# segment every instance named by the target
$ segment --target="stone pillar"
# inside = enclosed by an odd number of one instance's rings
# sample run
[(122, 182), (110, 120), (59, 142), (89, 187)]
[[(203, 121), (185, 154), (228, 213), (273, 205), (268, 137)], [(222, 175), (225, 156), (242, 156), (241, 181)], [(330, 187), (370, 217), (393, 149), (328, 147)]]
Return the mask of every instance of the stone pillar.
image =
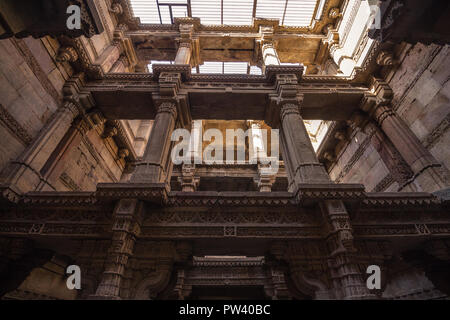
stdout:
[(267, 159), (267, 151), (265, 148), (267, 145), (267, 134), (264, 142), (264, 137), (262, 132), (260, 123), (256, 121), (250, 121), (249, 146), (250, 149), (249, 154), (249, 162), (254, 164), (258, 163), (258, 159)]
[(179, 46), (175, 60), (175, 64), (188, 64), (190, 63), (191, 53), (191, 43), (187, 42), (181, 42), (179, 45)]
[(190, 123), (192, 123), (191, 135), (190, 139), (189, 148), (189, 152), (191, 155), (191, 159), (193, 159), (193, 163), (196, 164), (201, 164), (202, 162), (202, 151), (203, 146), (202, 143), (203, 129), (202, 124), (202, 120), (194, 120)]
[(289, 183), (289, 190), (296, 191), (300, 183), (332, 183), (324, 167), (318, 160), (299, 111), (299, 105), (294, 103), (287, 103), (282, 105), (280, 117), (281, 119), (281, 140), (283, 157), (290, 180)]
[(400, 154), (392, 143), (380, 129), (372, 120), (366, 126), (365, 131), (371, 138), (371, 144), (377, 151), (387, 168), (394, 181), (398, 182), (400, 189), (413, 176), (413, 172)]
[(60, 108), (56, 112), (50, 122), (45, 125), (38, 135), (17, 160), (12, 161), (8, 167), (2, 172), (0, 180), (2, 184), (10, 186), (15, 192), (22, 193), (35, 190), (41, 183), (47, 184), (50, 189), (53, 189), (41, 175), (41, 170), (70, 127), (75, 117), (79, 114), (79, 110), (76, 105), (72, 100), (66, 100)]
[(121, 299), (120, 295), (120, 291), (125, 274), (129, 258), (133, 255), (134, 247), (136, 239), (140, 232), (140, 227), (142, 220), (143, 208), (142, 203), (136, 199), (121, 199), (117, 204), (114, 213), (114, 219), (112, 229), (112, 241), (106, 258), (105, 267), (101, 281), (94, 296), (90, 297), (94, 299)]
[(136, 153), (138, 157), (142, 156), (145, 150), (145, 147), (148, 141), (152, 128), (153, 124), (153, 120), (141, 120), (139, 126), (136, 136), (134, 140), (134, 147), (136, 151)]
[(274, 30), (272, 26), (260, 26), (261, 39), (258, 41), (260, 45), (262, 59), (263, 69), (269, 65), (280, 65), (280, 61), (277, 53), (275, 47), (275, 42), (273, 38)]
[(376, 295), (370, 293), (360, 271), (356, 257), (357, 251), (353, 242), (353, 233), (350, 218), (342, 200), (327, 200), (320, 203), (324, 219), (327, 221), (325, 233), (327, 234), (326, 240), (329, 253), (328, 264), (336, 299), (343, 299), (356, 300), (363, 299), (376, 299)]
[(278, 55), (274, 46), (273, 42), (263, 43), (261, 49), (264, 66), (273, 65), (280, 65), (280, 61)]
[(380, 105), (375, 110), (374, 115), (375, 119), (384, 132), (410, 167), (414, 173), (413, 182), (417, 191), (426, 191), (430, 192), (445, 188), (448, 184), (448, 173), (422, 144), (416, 136), (402, 119), (396, 113), (389, 105)]
[(131, 179), (131, 182), (144, 183), (153, 183), (168, 182), (171, 173), (172, 163), (170, 156), (171, 135), (175, 127), (175, 123), (177, 116), (177, 108), (175, 102), (163, 102), (159, 107), (154, 122), (153, 127), (142, 160), (136, 164), (136, 169)]
[[(51, 184), (58, 180), (66, 166), (66, 160), (70, 155), (70, 151), (78, 146), (88, 131), (94, 127), (94, 123), (87, 117), (78, 117), (73, 123), (53, 152), (42, 169), (41, 174), (49, 184)], [(41, 182), (37, 189), (40, 191), (50, 191), (48, 184)]]

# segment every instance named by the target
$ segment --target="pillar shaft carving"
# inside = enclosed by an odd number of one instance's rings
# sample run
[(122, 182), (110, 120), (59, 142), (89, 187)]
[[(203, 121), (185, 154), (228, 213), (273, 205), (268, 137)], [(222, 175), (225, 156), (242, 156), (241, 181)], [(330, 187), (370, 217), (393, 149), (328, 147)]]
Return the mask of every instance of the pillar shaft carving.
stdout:
[[(71, 98), (67, 98), (59, 109), (55, 113), (52, 119), (44, 128), (17, 160), (13, 161), (3, 172), (0, 179), (3, 184), (8, 185), (13, 188), (15, 192), (22, 193), (35, 190), (41, 183), (48, 184), (48, 183), (41, 174), (41, 172), (52, 153), (66, 134), (76, 116), (78, 116), (80, 111), (79, 107), (77, 106), (78, 102)], [(49, 185), (51, 191), (54, 188)]]
[(327, 200), (320, 204), (326, 222), (325, 231), (328, 235), (326, 242), (329, 253), (329, 257), (328, 264), (330, 275), (335, 292), (336, 298), (351, 299), (373, 299), (377, 297), (370, 293), (364, 281), (356, 259), (356, 250), (353, 240), (353, 233), (349, 215), (342, 201), (338, 200)]
[(412, 170), (392, 143), (380, 129), (375, 123), (371, 122), (367, 125), (366, 131), (372, 132), (371, 137), (371, 143), (378, 153), (394, 179), (401, 186), (405, 184), (413, 175)]
[(100, 299), (120, 299), (120, 290), (125, 274), (129, 258), (133, 255), (136, 238), (140, 233), (140, 227), (142, 220), (142, 203), (135, 199), (121, 199), (117, 204), (115, 209), (112, 230), (112, 240), (111, 245), (108, 251), (104, 272), (100, 283), (93, 298)]
[(280, 114), (281, 122), (281, 141), (283, 156), (288, 174), (290, 190), (296, 190), (301, 183), (330, 183), (330, 179), (324, 167), (318, 160), (299, 111), (299, 104), (291, 103), (286, 103), (281, 106)]
[(390, 104), (383, 104), (376, 107), (374, 114), (375, 120), (403, 158), (410, 167), (416, 178), (420, 175), (421, 177), (417, 179), (420, 185), (420, 191), (434, 191), (437, 189), (445, 188), (448, 184), (448, 173), (422, 144), (418, 138), (401, 118), (397, 114), (391, 107)]
[(170, 137), (175, 127), (175, 123), (177, 116), (177, 105), (173, 102), (163, 102), (159, 107), (154, 121), (152, 130), (141, 162), (137, 163), (136, 168), (131, 179), (132, 182), (139, 182), (152, 183), (167, 182), (170, 176), (172, 166), (172, 162), (170, 158), (170, 148), (171, 142)]
[(194, 26), (191, 24), (180, 24), (179, 28), (180, 34), (180, 38), (176, 40), (178, 40), (178, 45), (179, 45), (175, 60), (175, 64), (190, 64), (193, 46), (193, 38)]

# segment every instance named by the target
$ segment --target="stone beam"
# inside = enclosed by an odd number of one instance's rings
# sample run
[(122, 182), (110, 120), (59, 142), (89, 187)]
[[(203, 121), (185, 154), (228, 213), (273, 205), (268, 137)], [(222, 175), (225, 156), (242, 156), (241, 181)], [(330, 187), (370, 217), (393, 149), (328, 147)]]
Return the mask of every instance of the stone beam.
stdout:
[[(276, 71), (268, 67), (268, 72), (262, 76), (228, 75), (191, 75), (187, 66), (181, 65), (176, 67), (183, 71), (179, 91), (183, 108), (189, 107), (192, 119), (209, 119), (242, 120), (248, 119), (263, 120), (271, 116), (270, 97), (278, 95), (275, 83), (275, 73), (280, 72), (297, 72), (299, 67), (278, 66), (280, 70)], [(162, 72), (172, 70), (175, 66), (162, 66), (153, 67), (159, 73), (153, 74), (112, 74), (105, 76), (103, 80), (88, 82), (84, 88), (84, 92), (90, 92), (95, 100), (98, 107), (107, 119), (154, 119), (157, 111), (156, 105), (159, 98), (160, 85), (155, 77)], [(367, 91), (367, 87), (359, 84), (344, 83), (337, 77), (327, 77), (322, 80), (305, 77), (296, 85), (299, 93), (303, 95), (301, 114), (304, 119), (347, 120), (358, 107), (362, 98)]]

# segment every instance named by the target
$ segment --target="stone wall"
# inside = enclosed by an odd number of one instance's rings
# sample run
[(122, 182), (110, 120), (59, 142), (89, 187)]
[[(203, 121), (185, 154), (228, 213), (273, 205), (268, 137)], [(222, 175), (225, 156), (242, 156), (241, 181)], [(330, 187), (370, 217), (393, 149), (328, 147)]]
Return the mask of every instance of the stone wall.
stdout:
[[(58, 109), (62, 105), (63, 87), (65, 83), (75, 72), (68, 62), (58, 62), (56, 58), (60, 48), (59, 42), (49, 37), (34, 39), (30, 37), (22, 39), (9, 39), (0, 41), (0, 111), (0, 134), (2, 138), (0, 145), (0, 171), (5, 170), (9, 163), (20, 157), (52, 119)], [(97, 183), (119, 181), (125, 165), (124, 160), (118, 158), (118, 148), (112, 138), (103, 139), (101, 129), (91, 130), (76, 143), (65, 150), (63, 154), (54, 166), (59, 169), (53, 171), (48, 179), (56, 190), (67, 191), (71, 190), (86, 191), (95, 190)], [(101, 50), (105, 49), (108, 36), (103, 34), (86, 41), (91, 45), (93, 58), (100, 56)], [(130, 141), (134, 140), (134, 135), (128, 137)], [(39, 153), (39, 157), (51, 155)]]
[[(450, 167), (450, 132), (449, 128), (450, 116), (450, 71), (448, 67), (450, 63), (450, 46), (415, 44), (417, 45), (406, 45), (397, 56), (398, 64), (394, 71), (387, 76), (387, 81), (394, 92), (393, 104), (394, 108), (423, 144), (442, 165), (448, 168)], [(340, 152), (335, 163), (329, 169), (330, 176), (334, 181), (364, 183), (367, 191), (397, 191), (400, 185), (393, 179), (378, 152), (371, 143), (367, 132), (358, 129), (352, 132), (349, 142)], [(421, 191), (436, 191), (434, 190), (417, 190)]]
[(9, 161), (16, 158), (39, 132), (58, 107), (61, 91), (67, 72), (56, 67), (44, 46), (43, 41), (30, 38), (22, 40), (13, 39), (0, 41), (0, 86), (0, 133), (5, 143), (0, 143), (0, 167), (2, 170)]

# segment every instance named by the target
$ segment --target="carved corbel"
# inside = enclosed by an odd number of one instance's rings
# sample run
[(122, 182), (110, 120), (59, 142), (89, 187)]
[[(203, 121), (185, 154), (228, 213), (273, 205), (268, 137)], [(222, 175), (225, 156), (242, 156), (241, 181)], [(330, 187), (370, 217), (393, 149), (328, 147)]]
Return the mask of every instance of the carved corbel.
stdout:
[(325, 159), (329, 161), (330, 163), (334, 163), (332, 162), (336, 161), (336, 156), (330, 151), (325, 151), (323, 155)]
[(137, 286), (135, 295), (133, 299), (140, 300), (147, 300), (156, 298), (159, 293), (165, 289), (169, 282), (171, 277), (172, 270), (172, 266), (173, 262), (168, 259), (161, 259), (158, 264), (155, 270), (147, 274), (144, 280)]
[(104, 124), (107, 120), (106, 119), (100, 110), (96, 109), (87, 114), (87, 118), (88, 116), (94, 125), (95, 126), (100, 126)]
[(109, 9), (109, 13), (110, 12), (116, 15), (120, 15), (123, 14), (123, 8), (121, 4), (117, 2), (114, 2)]
[(350, 117), (350, 119), (346, 121), (346, 122), (353, 131), (358, 130), (360, 130), (364, 128), (369, 120), (369, 117), (364, 113), (358, 110), (356, 110)]
[(107, 139), (105, 138), (110, 138), (118, 134), (118, 130), (116, 126), (112, 123), (111, 122), (107, 122), (104, 129), (102, 136), (102, 138)]
[(380, 66), (391, 66), (395, 64), (395, 61), (392, 53), (385, 51), (381, 51), (378, 55), (376, 59), (376, 63)]
[(330, 290), (327, 285), (316, 276), (309, 274), (298, 265), (297, 266), (295, 262), (290, 265), (290, 270), (291, 278), (298, 291), (299, 291), (307, 296), (311, 297), (316, 300), (334, 299), (333, 293)]
[(75, 62), (79, 59), (78, 54), (74, 47), (68, 46), (66, 47), (60, 48), (60, 49), (56, 58), (56, 61), (59, 62)]
[(255, 179), (255, 183), (257, 187), (260, 192), (271, 192), (273, 183), (275, 182), (276, 178), (276, 174), (269, 174), (266, 172), (269, 167), (270, 169), (270, 163), (264, 164), (259, 163), (258, 166), (258, 175)]
[(343, 130), (337, 130), (334, 135), (334, 137), (340, 141), (344, 141), (348, 140), (348, 138), (345, 131)]
[(200, 178), (197, 176), (195, 176), (195, 164), (183, 164), (182, 167), (182, 176), (177, 178), (179, 179), (178, 180), (181, 185), (182, 191), (185, 192), (192, 192), (196, 191), (200, 181)]
[(369, 90), (374, 93), (377, 99), (376, 101), (378, 106), (379, 105), (385, 105), (391, 102), (393, 97), (393, 91), (387, 82), (383, 80), (373, 77), (371, 83)]
[(129, 149), (125, 148), (120, 148), (118, 151), (118, 157), (119, 159), (123, 159), (129, 156), (130, 152)]
[(332, 19), (336, 19), (342, 17), (342, 13), (341, 13), (339, 8), (335, 7), (333, 8), (331, 8), (328, 14), (328, 17)]

